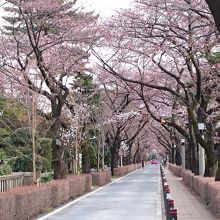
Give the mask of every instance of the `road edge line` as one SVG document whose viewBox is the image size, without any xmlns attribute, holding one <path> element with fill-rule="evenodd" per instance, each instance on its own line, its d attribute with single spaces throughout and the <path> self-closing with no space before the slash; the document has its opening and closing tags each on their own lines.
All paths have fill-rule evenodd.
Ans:
<svg viewBox="0 0 220 220">
<path fill-rule="evenodd" d="M 162 191 L 161 183 L 162 185 L 161 181 L 160 168 L 160 166 L 158 166 L 159 178 L 158 184 L 157 188 L 158 186 L 157 193 L 158 191 L 157 202 L 157 220 L 161 220 L 163 216 L 162 215 L 162 205 L 161 192 L 162 194 L 161 189 Z"/>
<path fill-rule="evenodd" d="M 75 203 L 87 197 L 104 188 L 124 178 L 139 170 L 141 168 L 137 169 L 117 179 L 112 181 L 106 185 L 103 186 L 91 192 L 84 194 L 86 195 L 81 196 L 74 200 L 62 206 L 47 214 L 41 217 L 35 219 L 38 220 L 44 220 L 59 212 Z"/>
</svg>

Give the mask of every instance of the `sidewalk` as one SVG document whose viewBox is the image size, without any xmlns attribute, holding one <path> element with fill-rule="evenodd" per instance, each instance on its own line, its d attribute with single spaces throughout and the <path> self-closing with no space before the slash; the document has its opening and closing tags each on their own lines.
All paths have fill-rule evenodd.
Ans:
<svg viewBox="0 0 220 220">
<path fill-rule="evenodd" d="M 178 220 L 214 220 L 219 219 L 213 214 L 211 212 L 202 202 L 199 196 L 189 188 L 187 188 L 184 184 L 181 177 L 177 177 L 168 170 L 168 168 L 165 168 L 164 170 L 168 184 L 170 187 L 171 195 L 174 200 L 174 205 L 177 210 L 178 215 Z"/>
</svg>

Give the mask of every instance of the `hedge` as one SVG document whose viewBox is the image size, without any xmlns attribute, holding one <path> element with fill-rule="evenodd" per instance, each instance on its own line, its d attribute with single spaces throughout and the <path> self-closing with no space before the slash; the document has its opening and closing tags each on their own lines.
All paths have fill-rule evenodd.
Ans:
<svg viewBox="0 0 220 220">
<path fill-rule="evenodd" d="M 139 164 L 133 164 L 129 165 L 116 168 L 113 169 L 114 176 L 122 176 L 127 174 L 141 167 L 142 166 L 141 163 L 137 163 Z"/>
<path fill-rule="evenodd" d="M 4 193 L 0 193 L 0 220 L 23 220 L 30 219 L 39 214 L 43 213 L 48 210 L 52 208 L 56 207 L 68 201 L 76 196 L 78 196 L 91 190 L 92 184 L 92 175 L 88 174 L 88 175 L 73 176 L 73 175 L 63 180 L 54 180 L 48 183 L 43 184 L 39 186 L 25 186 L 13 189 L 9 191 Z"/>
</svg>

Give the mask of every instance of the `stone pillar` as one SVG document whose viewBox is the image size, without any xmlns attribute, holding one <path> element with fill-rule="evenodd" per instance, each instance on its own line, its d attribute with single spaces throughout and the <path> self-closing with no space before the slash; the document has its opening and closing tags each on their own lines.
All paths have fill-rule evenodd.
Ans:
<svg viewBox="0 0 220 220">
<path fill-rule="evenodd" d="M 182 168 L 185 169 L 185 145 L 183 144 L 181 148 L 181 152 L 182 162 Z"/>
<path fill-rule="evenodd" d="M 181 154 L 182 164 L 182 168 L 185 169 L 185 139 L 181 139 Z"/>
<path fill-rule="evenodd" d="M 205 152 L 203 148 L 199 145 L 199 175 L 203 176 L 205 171 Z M 203 133 L 205 129 L 205 127 L 204 123 L 198 123 L 198 127 L 202 135 L 203 140 L 204 138 L 204 133 Z"/>
<path fill-rule="evenodd" d="M 203 148 L 199 145 L 199 175 L 203 176 L 205 171 L 205 152 Z"/>
</svg>

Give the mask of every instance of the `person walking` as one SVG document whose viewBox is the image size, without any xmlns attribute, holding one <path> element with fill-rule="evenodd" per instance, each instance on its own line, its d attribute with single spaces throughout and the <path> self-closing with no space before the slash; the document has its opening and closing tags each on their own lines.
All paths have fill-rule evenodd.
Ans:
<svg viewBox="0 0 220 220">
<path fill-rule="evenodd" d="M 145 164 L 144 160 L 142 160 L 142 168 L 144 168 Z"/>
</svg>

